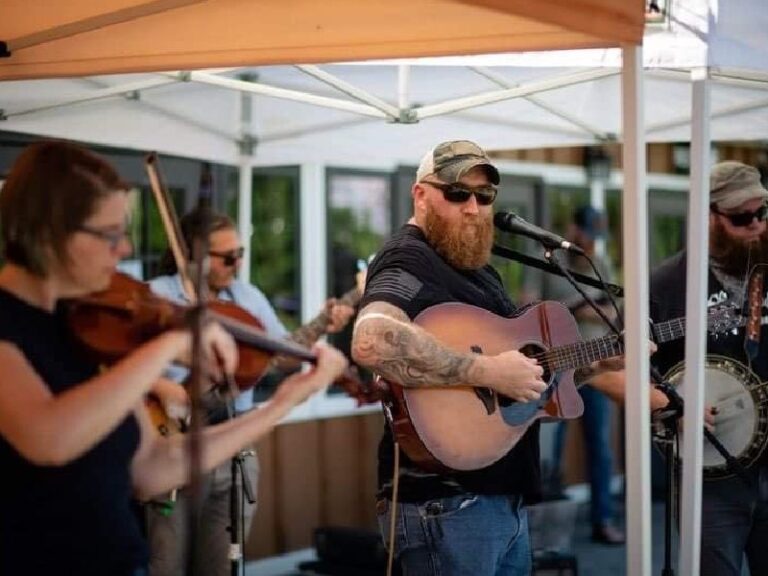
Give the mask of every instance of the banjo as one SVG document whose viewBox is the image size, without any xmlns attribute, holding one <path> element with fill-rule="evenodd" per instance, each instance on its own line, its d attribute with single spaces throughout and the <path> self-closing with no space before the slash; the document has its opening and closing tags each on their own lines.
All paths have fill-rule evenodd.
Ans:
<svg viewBox="0 0 768 576">
<path fill-rule="evenodd" d="M 705 404 L 718 409 L 715 415 L 715 436 L 735 459 L 744 467 L 748 467 L 755 462 L 764 450 L 768 439 L 768 392 L 755 373 L 746 366 L 734 359 L 718 355 L 708 354 L 705 360 Z M 721 479 L 733 476 L 735 472 L 727 466 L 724 458 L 705 437 L 703 448 L 703 477 L 709 480 Z M 680 362 L 671 368 L 664 379 L 680 390 L 684 390 L 684 362 Z"/>
</svg>

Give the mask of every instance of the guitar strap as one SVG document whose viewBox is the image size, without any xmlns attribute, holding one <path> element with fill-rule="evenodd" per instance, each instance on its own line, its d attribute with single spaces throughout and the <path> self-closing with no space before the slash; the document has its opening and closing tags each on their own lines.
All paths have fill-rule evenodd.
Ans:
<svg viewBox="0 0 768 576">
<path fill-rule="evenodd" d="M 749 314 L 747 322 L 746 331 L 745 352 L 750 360 L 755 359 L 758 353 L 761 329 L 763 295 L 764 273 L 762 270 L 756 270 L 750 278 L 748 292 L 748 310 Z"/>
</svg>

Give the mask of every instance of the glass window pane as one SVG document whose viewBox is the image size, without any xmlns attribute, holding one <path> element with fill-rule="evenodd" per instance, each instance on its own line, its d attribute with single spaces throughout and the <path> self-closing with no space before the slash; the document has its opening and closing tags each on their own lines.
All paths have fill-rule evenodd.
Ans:
<svg viewBox="0 0 768 576">
<path fill-rule="evenodd" d="M 250 239 L 251 259 L 251 274 L 250 281 L 266 295 L 286 328 L 291 332 L 299 326 L 301 317 L 299 221 L 299 168 L 261 168 L 254 170 L 251 220 L 253 233 Z M 265 376 L 253 390 L 257 401 L 265 400 L 273 393 L 276 386 L 284 378 L 283 374 L 272 371 Z M 237 173 L 231 179 L 234 190 L 229 197 L 228 214 L 237 219 Z"/>
<path fill-rule="evenodd" d="M 391 216 L 391 176 L 387 173 L 330 170 L 328 174 L 328 232 L 329 240 L 328 263 L 329 294 L 337 298 L 346 297 L 356 303 L 359 294 L 356 289 L 357 274 L 371 256 L 376 252 L 392 233 Z M 349 356 L 352 331 L 352 323 L 342 331 L 329 337 L 329 341 Z M 334 388 L 331 393 L 341 392 Z"/>
</svg>

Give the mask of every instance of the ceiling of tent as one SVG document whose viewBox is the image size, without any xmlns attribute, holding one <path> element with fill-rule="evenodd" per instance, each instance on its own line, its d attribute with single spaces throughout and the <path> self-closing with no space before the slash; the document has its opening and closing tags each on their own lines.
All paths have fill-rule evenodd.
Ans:
<svg viewBox="0 0 768 576">
<path fill-rule="evenodd" d="M 8 118 L 0 123 L 0 130 L 42 134 L 143 150 L 154 149 L 167 153 L 235 164 L 239 158 L 241 92 L 218 85 L 221 79 L 228 82 L 247 72 L 259 86 L 274 87 L 351 106 L 354 112 L 264 95 L 252 95 L 250 135 L 256 140 L 254 160 L 258 165 L 315 161 L 364 166 L 392 165 L 410 162 L 436 141 L 470 136 L 490 150 L 588 144 L 620 135 L 620 80 L 618 68 L 547 68 L 527 66 L 482 67 L 417 65 L 408 67 L 408 80 L 401 94 L 398 90 L 400 68 L 396 65 L 322 65 L 321 69 L 346 86 L 352 86 L 404 116 L 397 122 L 379 109 L 352 98 L 294 66 L 271 66 L 219 73 L 200 73 L 187 81 L 161 74 L 116 75 L 76 79 L 0 82 L 0 105 Z M 711 136 L 716 140 L 762 139 L 768 137 L 768 82 L 761 80 L 722 80 L 713 82 Z M 683 141 L 688 139 L 691 95 L 689 77 L 685 72 L 651 71 L 646 80 L 645 116 L 649 141 Z M 470 97 L 493 99 L 522 93 L 526 95 L 408 122 L 408 114 L 417 116 L 446 101 Z M 44 110 L 49 105 L 91 98 L 110 93 L 110 97 Z M 131 87 L 155 85 L 135 93 Z"/>
<path fill-rule="evenodd" d="M 258 164 L 290 164 L 312 161 L 376 167 L 410 162 L 436 141 L 469 136 L 490 150 L 588 144 L 620 136 L 620 50 L 608 48 L 370 62 L 311 66 L 270 66 L 185 72 L 162 72 L 0 82 L 0 130 L 47 135 L 236 164 L 239 160 L 239 143 L 245 134 L 256 141 L 253 161 Z M 644 62 L 647 70 L 644 107 L 648 141 L 684 141 L 690 139 L 690 71 L 719 59 L 750 67 L 758 72 L 713 68 L 711 135 L 714 140 L 751 140 L 768 138 L 768 74 L 762 71 L 760 55 L 768 52 L 768 38 L 754 34 L 754 23 L 768 20 L 764 0 L 744 0 L 755 17 L 734 18 L 725 1 L 683 0 L 676 2 L 666 24 L 647 29 L 644 41 Z M 536 7 L 538 16 L 551 19 L 554 0 L 533 3 L 512 1 L 454 2 L 432 0 L 412 4 L 430 6 L 434 14 L 422 31 L 440 32 L 439 17 L 467 9 L 499 21 L 523 5 Z M 274 10 L 272 2 L 238 4 L 233 0 L 139 2 L 132 0 L 99 4 L 115 9 L 141 5 L 145 10 L 183 6 L 140 19 L 177 17 L 174 34 L 186 35 L 180 14 L 207 8 L 255 9 Z M 15 27 L 26 34 L 69 18 L 85 18 L 93 3 L 76 0 L 65 3 L 68 9 L 40 22 L 28 14 Z M 0 60 L 0 76 L 28 59 L 43 44 Z M 241 92 L 251 91 L 251 127 L 243 133 L 240 117 Z M 303 0 L 283 0 L 286 22 L 297 24 L 292 13 L 304 5 Z M 331 13 L 341 6 L 356 10 L 342 0 L 321 3 Z M 395 2 L 353 2 L 376 11 Z M 53 42 L 73 42 L 103 33 L 104 29 Z M 371 32 L 386 38 L 389 30 L 380 20 Z M 598 11 L 608 11 L 608 1 L 586 0 Z M 15 0 L 6 0 L 0 11 L 14 10 L 23 5 Z M 309 34 L 306 46 L 319 45 L 321 38 Z M 348 44 L 344 59 L 361 56 Z M 0 38 L 8 30 L 8 19 L 0 19 Z M 577 12 L 570 25 L 587 26 Z M 83 53 L 81 64 L 91 66 L 96 61 Z M 110 27 L 116 33 L 140 21 Z M 556 14 L 559 21 L 575 12 L 567 9 Z M 607 14 L 626 23 L 625 12 Z M 457 99 L 471 99 L 463 107 L 454 104 Z M 708 39 L 719 47 L 709 53 Z M 44 72 L 49 68 L 35 64 L 32 69 Z M 222 54 L 235 55 L 223 43 Z M 213 62 L 233 62 L 215 55 Z M 322 9 L 314 21 L 325 21 Z M 210 28 L 217 30 L 221 23 L 213 20 Z M 506 13 L 490 11 L 502 5 Z"/>
<path fill-rule="evenodd" d="M 3 0 L 0 10 L 0 42 L 4 43 L 6 58 L 0 58 L 0 79 L 22 79 L 149 71 L 304 62 L 320 62 L 382 58 L 610 46 L 641 42 L 644 20 L 644 0 L 454 0 L 262 0 L 100 0 L 50 0 L 46 2 Z"/>
</svg>

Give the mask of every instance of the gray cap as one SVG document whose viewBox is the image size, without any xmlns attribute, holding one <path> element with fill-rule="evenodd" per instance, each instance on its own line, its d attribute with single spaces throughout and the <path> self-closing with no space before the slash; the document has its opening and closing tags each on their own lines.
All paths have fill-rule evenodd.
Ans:
<svg viewBox="0 0 768 576">
<path fill-rule="evenodd" d="M 472 168 L 478 166 L 484 166 L 489 179 L 493 184 L 499 184 L 500 180 L 499 172 L 492 164 L 486 153 L 475 143 L 465 140 L 449 141 L 439 144 L 425 154 L 420 163 L 416 177 L 417 181 L 421 181 L 431 174 L 435 174 L 441 181 L 448 183 L 456 182 Z"/>
<path fill-rule="evenodd" d="M 759 171 L 754 167 L 735 161 L 726 161 L 714 165 L 711 170 L 710 181 L 710 202 L 717 205 L 718 209 L 727 210 L 735 208 L 748 201 L 758 198 L 768 201 L 768 191 L 762 186 Z"/>
</svg>

